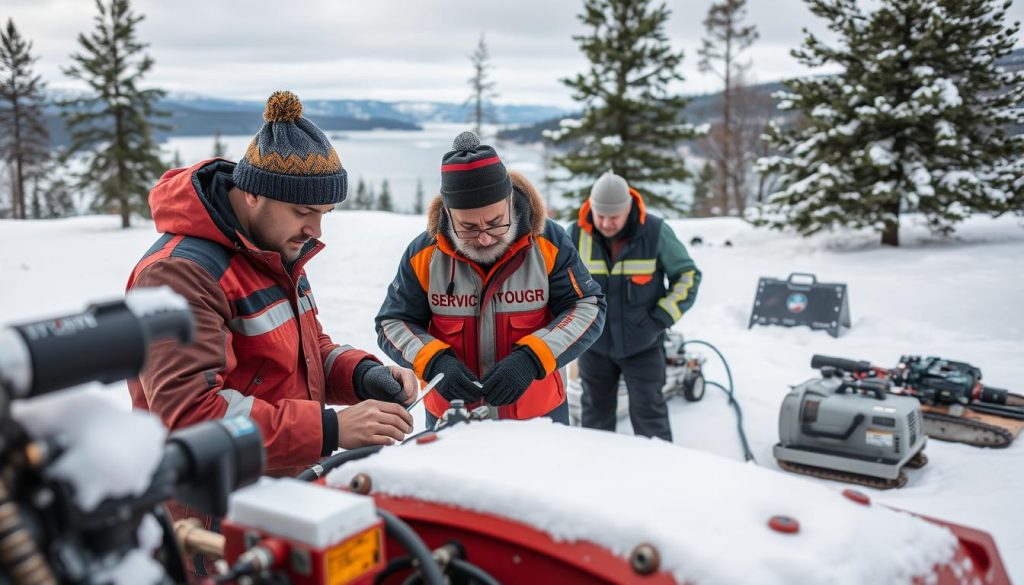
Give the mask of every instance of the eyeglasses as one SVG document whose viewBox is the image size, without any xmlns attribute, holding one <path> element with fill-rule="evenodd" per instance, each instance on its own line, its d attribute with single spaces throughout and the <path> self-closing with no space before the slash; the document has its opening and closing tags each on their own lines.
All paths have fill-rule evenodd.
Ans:
<svg viewBox="0 0 1024 585">
<path fill-rule="evenodd" d="M 512 224 L 508 223 L 489 227 L 482 229 L 459 229 L 455 227 L 455 222 L 450 211 L 446 208 L 449 217 L 449 221 L 456 236 L 463 240 L 470 240 L 479 238 L 484 233 L 494 237 L 502 236 L 508 233 Z M 508 199 L 508 217 L 511 218 L 511 196 Z"/>
</svg>

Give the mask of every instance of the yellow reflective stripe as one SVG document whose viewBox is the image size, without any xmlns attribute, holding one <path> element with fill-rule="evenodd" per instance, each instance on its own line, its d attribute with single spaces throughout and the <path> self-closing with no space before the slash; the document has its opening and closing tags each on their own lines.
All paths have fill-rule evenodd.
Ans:
<svg viewBox="0 0 1024 585">
<path fill-rule="evenodd" d="M 638 260 L 624 260 L 616 264 L 613 268 L 613 274 L 628 275 L 646 275 L 653 274 L 656 270 L 656 259 L 642 259 Z"/>
<path fill-rule="evenodd" d="M 682 318 L 682 313 L 676 305 L 667 301 L 666 298 L 663 298 L 658 301 L 657 305 L 664 310 L 672 317 L 673 321 L 677 321 Z"/>
<path fill-rule="evenodd" d="M 662 308 L 676 320 L 682 318 L 682 313 L 678 307 L 678 304 L 686 300 L 693 285 L 694 270 L 689 272 L 683 273 L 672 289 L 672 291 L 658 302 L 658 306 Z"/>
<path fill-rule="evenodd" d="M 608 274 L 607 265 L 601 260 L 596 261 L 592 258 L 593 244 L 593 240 L 587 232 L 581 229 L 580 232 L 579 244 L 580 256 L 589 272 L 593 275 Z"/>
</svg>

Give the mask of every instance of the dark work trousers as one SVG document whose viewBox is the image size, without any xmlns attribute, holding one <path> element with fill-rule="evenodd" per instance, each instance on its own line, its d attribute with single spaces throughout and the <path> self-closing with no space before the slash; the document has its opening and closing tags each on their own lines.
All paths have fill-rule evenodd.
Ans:
<svg viewBox="0 0 1024 585">
<path fill-rule="evenodd" d="M 626 358 L 617 359 L 591 351 L 584 352 L 577 361 L 582 385 L 582 427 L 615 431 L 618 390 L 620 375 L 625 379 L 629 401 L 629 413 L 635 435 L 660 438 L 672 442 L 672 437 L 667 408 L 662 391 L 666 378 L 666 357 L 664 345 L 659 344 L 651 349 Z"/>
<path fill-rule="evenodd" d="M 568 402 L 564 400 L 560 405 L 556 407 L 544 416 L 551 419 L 556 422 L 567 425 L 569 424 L 569 415 Z M 438 419 L 431 413 L 425 410 L 425 420 L 427 429 L 433 429 Z"/>
</svg>

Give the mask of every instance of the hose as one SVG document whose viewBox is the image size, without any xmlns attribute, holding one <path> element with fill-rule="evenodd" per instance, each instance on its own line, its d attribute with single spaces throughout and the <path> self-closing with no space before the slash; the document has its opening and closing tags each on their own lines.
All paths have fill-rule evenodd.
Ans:
<svg viewBox="0 0 1024 585">
<path fill-rule="evenodd" d="M 393 538 L 406 549 L 418 564 L 418 570 L 426 585 L 444 585 L 445 581 L 442 572 L 434 560 L 432 552 L 413 530 L 405 522 L 386 510 L 378 509 L 377 513 L 384 521 L 387 535 Z"/>
<path fill-rule="evenodd" d="M 455 558 L 450 561 L 450 568 L 455 570 L 465 576 L 483 585 L 500 585 L 500 582 L 488 573 L 476 565 L 462 559 Z"/>
<path fill-rule="evenodd" d="M 314 481 L 325 475 L 330 471 L 350 461 L 361 459 L 378 452 L 384 447 L 381 445 L 372 445 L 349 450 L 329 456 L 318 463 L 309 467 L 299 474 L 296 478 L 302 481 Z"/>
<path fill-rule="evenodd" d="M 701 340 L 687 340 L 681 344 L 680 349 L 691 344 L 696 344 L 708 347 L 717 354 L 725 369 L 728 381 L 728 389 L 717 382 L 711 381 L 706 381 L 706 384 L 716 387 L 725 392 L 736 414 L 737 422 L 737 430 L 740 440 L 745 460 L 750 462 L 757 463 L 751 450 L 743 427 L 742 411 L 738 402 L 735 398 L 734 383 L 730 368 L 727 361 L 724 356 L 715 346 L 708 342 Z"/>
<path fill-rule="evenodd" d="M 384 569 L 384 570 L 375 577 L 374 582 L 375 585 L 381 585 L 387 578 L 396 573 L 413 567 L 413 562 L 411 557 L 407 556 L 403 556 L 390 560 Z"/>
</svg>

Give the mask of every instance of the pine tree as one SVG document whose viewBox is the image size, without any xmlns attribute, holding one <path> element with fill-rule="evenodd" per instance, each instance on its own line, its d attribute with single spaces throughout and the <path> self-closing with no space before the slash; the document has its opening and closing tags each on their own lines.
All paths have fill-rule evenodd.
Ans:
<svg viewBox="0 0 1024 585">
<path fill-rule="evenodd" d="M 413 213 L 417 215 L 422 215 L 425 211 L 425 195 L 422 180 L 423 179 L 417 178 L 417 185 L 416 189 L 413 209 Z"/>
<path fill-rule="evenodd" d="M 706 217 L 717 214 L 720 210 L 714 209 L 719 200 L 715 195 L 713 187 L 719 183 L 716 179 L 716 172 L 715 165 L 710 161 L 706 161 L 694 181 L 693 198 L 690 211 L 690 215 L 696 217 Z"/>
<path fill-rule="evenodd" d="M 551 137 L 559 144 L 567 145 L 570 151 L 553 162 L 567 171 L 571 181 L 585 185 L 565 195 L 581 203 L 597 176 L 612 169 L 642 192 L 650 206 L 682 212 L 684 205 L 683 197 L 659 186 L 688 180 L 689 174 L 679 149 L 682 141 L 696 138 L 697 132 L 682 120 L 681 112 L 688 100 L 671 91 L 669 85 L 684 80 L 679 70 L 684 54 L 672 50 L 664 30 L 670 12 L 664 4 L 654 5 L 652 0 L 585 0 L 579 20 L 590 29 L 588 34 L 573 36 L 591 65 L 588 71 L 562 81 L 573 90 L 573 98 L 583 106 L 582 120 L 564 120 L 561 129 Z"/>
<path fill-rule="evenodd" d="M 226 154 L 227 148 L 222 139 L 222 131 L 217 127 L 214 131 L 214 141 L 212 153 L 212 158 L 226 158 Z"/>
<path fill-rule="evenodd" d="M 747 197 L 745 185 L 751 157 L 743 140 L 745 134 L 742 125 L 743 116 L 738 110 L 746 103 L 738 94 L 742 89 L 743 74 L 750 64 L 739 62 L 739 55 L 757 40 L 758 34 L 754 25 L 742 26 L 742 22 L 746 15 L 746 0 L 724 0 L 711 5 L 704 23 L 709 38 L 702 39 L 702 47 L 698 50 L 700 71 L 713 73 L 723 81 L 723 89 L 721 95 L 721 122 L 712 126 L 708 139 L 711 147 L 709 151 L 715 160 L 717 168 L 716 179 L 713 189 L 724 214 L 734 209 L 742 215 Z"/>
<path fill-rule="evenodd" d="M 357 185 L 356 193 L 352 205 L 352 209 L 357 210 L 367 210 L 372 208 L 372 196 L 369 191 L 366 184 L 362 178 L 359 178 Z"/>
<path fill-rule="evenodd" d="M 464 105 L 472 107 L 468 119 L 474 123 L 474 131 L 478 136 L 482 136 L 482 125 L 486 120 L 493 119 L 491 108 L 492 100 L 498 96 L 495 90 L 495 82 L 490 79 L 489 72 L 491 68 L 489 52 L 486 43 L 484 34 L 481 34 L 477 47 L 469 57 L 473 67 L 473 75 L 468 81 L 471 88 L 471 94 Z"/>
<path fill-rule="evenodd" d="M 181 168 L 185 166 L 181 155 L 180 149 L 175 149 L 169 168 L 174 169 Z"/>
<path fill-rule="evenodd" d="M 378 197 L 376 209 L 382 211 L 390 212 L 394 211 L 388 180 L 384 179 L 382 183 L 380 196 Z"/>
<path fill-rule="evenodd" d="M 82 51 L 71 56 L 74 64 L 63 71 L 68 77 L 88 83 L 93 96 L 66 102 L 63 106 L 72 108 L 65 116 L 71 138 L 69 154 L 83 154 L 86 162 L 85 169 L 77 179 L 77 189 L 95 189 L 98 196 L 94 206 L 103 209 L 117 207 L 124 227 L 129 227 L 131 213 L 138 210 L 148 214 L 147 193 L 164 168 L 152 131 L 160 127 L 150 119 L 165 114 L 155 109 L 155 103 L 165 93 L 156 89 L 139 90 L 140 81 L 153 66 L 153 59 L 142 52 L 147 45 L 136 39 L 136 26 L 144 17 L 132 12 L 128 0 L 95 0 L 99 14 L 95 18 L 95 29 L 89 34 L 80 34 L 78 40 Z"/>
<path fill-rule="evenodd" d="M 64 169 L 64 160 L 59 152 L 53 151 L 46 160 L 35 168 L 31 177 L 33 218 L 56 218 L 71 215 L 76 211 L 72 196 L 71 188 L 66 179 L 67 174 Z"/>
<path fill-rule="evenodd" d="M 884 0 L 876 11 L 866 14 L 851 0 L 807 0 L 813 14 L 826 19 L 842 42 L 830 47 L 808 33 L 803 46 L 792 53 L 805 66 L 839 65 L 839 74 L 790 81 L 779 108 L 800 111 L 808 122 L 803 130 L 770 129 L 768 134 L 783 156 L 762 158 L 763 169 L 780 173 L 778 187 L 759 219 L 779 229 L 790 225 L 804 235 L 838 226 L 875 229 L 884 244 L 898 246 L 900 213 L 920 212 L 934 233 L 947 234 L 972 212 L 996 214 L 1024 208 L 1024 139 L 1010 135 L 1007 126 L 1024 122 L 1018 107 L 1024 97 L 1024 72 L 1006 73 L 995 62 L 1012 50 L 1020 24 L 1004 25 L 1009 0 Z"/>
<path fill-rule="evenodd" d="M 24 39 L 15 27 L 13 20 L 9 19 L 7 25 L 0 33 L 0 157 L 11 166 L 12 209 L 15 220 L 27 218 L 25 187 L 26 181 L 49 158 L 49 135 L 44 123 L 45 87 L 39 75 L 34 73 L 32 67 L 37 58 L 31 55 L 32 43 Z"/>
</svg>

